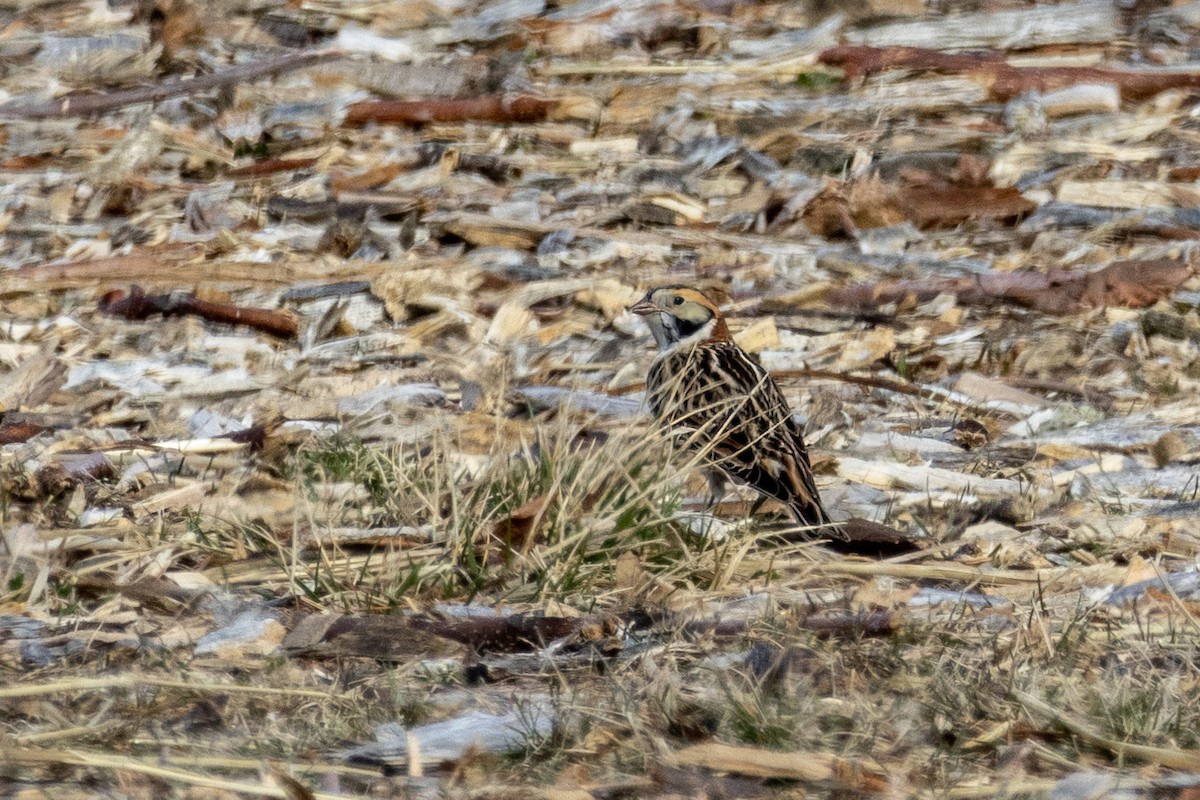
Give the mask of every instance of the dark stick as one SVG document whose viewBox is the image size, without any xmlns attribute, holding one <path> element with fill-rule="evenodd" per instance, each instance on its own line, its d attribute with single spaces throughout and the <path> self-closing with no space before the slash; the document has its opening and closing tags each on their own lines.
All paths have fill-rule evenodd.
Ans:
<svg viewBox="0 0 1200 800">
<path fill-rule="evenodd" d="M 234 325 L 244 325 L 283 339 L 295 338 L 298 332 L 298 324 L 295 318 L 285 312 L 269 309 L 249 308 L 199 299 L 192 295 L 174 294 L 147 295 L 141 287 L 134 285 L 128 294 L 118 290 L 109 291 L 100 299 L 99 308 L 103 313 L 131 320 L 144 320 L 155 314 L 167 316 L 184 315 L 194 315 L 210 321 Z"/>
<path fill-rule="evenodd" d="M 268 75 L 293 71 L 341 57 L 343 52 L 336 50 L 295 53 L 241 65 L 213 74 L 171 81 L 157 85 L 100 94 L 71 95 L 45 102 L 22 106 L 11 104 L 0 105 L 0 117 L 31 119 L 58 117 L 86 117 L 141 103 L 156 102 L 173 97 L 186 95 L 233 84 L 252 81 Z"/>
</svg>

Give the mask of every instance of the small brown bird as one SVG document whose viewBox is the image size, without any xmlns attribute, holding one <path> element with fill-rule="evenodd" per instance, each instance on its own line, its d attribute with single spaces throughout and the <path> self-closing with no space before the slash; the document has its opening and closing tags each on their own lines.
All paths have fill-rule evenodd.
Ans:
<svg viewBox="0 0 1200 800">
<path fill-rule="evenodd" d="M 702 452 L 706 461 L 727 475 L 786 505 L 798 524 L 813 527 L 832 524 L 820 500 L 802 434 L 781 391 L 768 372 L 734 342 L 716 304 L 698 289 L 677 285 L 653 289 L 629 310 L 645 319 L 661 351 L 650 368 L 647 379 L 647 397 L 653 413 L 666 427 L 685 434 L 688 446 Z"/>
</svg>

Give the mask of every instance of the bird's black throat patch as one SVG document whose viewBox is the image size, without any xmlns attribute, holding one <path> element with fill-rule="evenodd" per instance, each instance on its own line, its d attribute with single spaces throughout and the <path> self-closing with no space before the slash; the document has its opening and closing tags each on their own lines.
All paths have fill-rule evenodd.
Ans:
<svg viewBox="0 0 1200 800">
<path fill-rule="evenodd" d="M 677 341 L 688 337 L 694 334 L 706 325 L 710 320 L 695 321 L 678 318 L 672 318 L 675 324 L 677 334 Z"/>
</svg>

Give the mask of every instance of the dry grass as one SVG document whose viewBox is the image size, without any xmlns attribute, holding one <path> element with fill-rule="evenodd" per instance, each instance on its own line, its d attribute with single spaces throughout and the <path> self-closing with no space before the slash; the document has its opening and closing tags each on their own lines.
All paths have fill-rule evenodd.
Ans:
<svg viewBox="0 0 1200 800">
<path fill-rule="evenodd" d="M 843 76 L 812 63 L 835 41 L 902 42 L 936 29 L 948 51 L 993 46 L 1050 71 L 1065 57 L 1127 68 L 1192 62 L 1200 26 L 1154 3 L 1085 5 L 1086 39 L 1046 31 L 1081 22 L 1078 7 L 997 0 L 1004 13 L 965 31 L 976 3 L 935 3 L 908 22 L 915 4 L 876 2 L 821 21 L 842 3 L 414 3 L 148 4 L 102 3 L 6 3 L 0 93 L 19 106 L 85 77 L 56 63 L 105 52 L 110 72 L 136 51 L 147 84 L 274 56 L 293 47 L 336 45 L 348 54 L 311 69 L 86 118 L 3 121 L 0 158 L 0 796 L 19 798 L 437 797 L 608 800 L 630 797 L 1071 797 L 1061 779 L 1080 774 L 1158 797 L 1200 772 L 1200 628 L 1197 503 L 1200 278 L 1193 269 L 1195 109 L 1182 91 L 1026 123 L 988 93 L 978 69 Z M 785 515 L 744 490 L 710 505 L 701 461 L 636 410 L 652 343 L 626 307 L 651 284 L 697 280 L 730 288 L 729 318 L 802 416 L 828 510 L 892 525 L 922 546 L 894 559 L 846 556 L 815 542 L 776 544 Z M 1187 274 L 1143 296 L 1127 275 L 1086 303 L 1047 309 L 1032 296 L 978 294 L 984 280 L 1101 270 L 1121 259 Z M 515 736 L 421 761 L 385 735 L 387 771 L 345 758 L 397 723 L 422 734 L 475 714 L 509 717 Z M 341 127 L 339 119 L 362 96 L 429 98 L 437 122 Z M 183 316 L 100 300 L 135 284 Z M 1017 183 L 1023 220 L 988 206 Z M 547 119 L 504 118 L 515 102 L 549 108 Z M 1126 209 L 1124 193 L 1142 183 L 1156 208 Z M 888 301 L 897 280 L 926 288 Z M 1064 184 L 1089 203 L 1064 208 Z M 455 729 L 455 746 L 485 731 Z"/>
<path fill-rule="evenodd" d="M 1018 768 L 1032 776 L 1059 775 L 1074 764 L 1147 762 L 1187 768 L 1200 747 L 1195 622 L 1184 603 L 1168 604 L 1143 619 L 1044 589 L 1052 574 L 994 571 L 988 577 L 956 564 L 832 561 L 810 546 L 774 548 L 756 544 L 753 527 L 714 537 L 697 536 L 678 521 L 686 460 L 640 428 L 581 434 L 576 421 L 562 415 L 522 446 L 469 457 L 453 438 L 439 438 L 422 447 L 370 444 L 340 437 L 312 439 L 279 465 L 306 508 L 290 537 L 255 524 L 191 516 L 164 524 L 163 538 L 185 531 L 190 544 L 172 550 L 176 568 L 198 567 L 262 597 L 291 596 L 299 607 L 352 614 L 402 611 L 441 602 L 626 618 L 638 608 L 668 622 L 625 632 L 619 650 L 581 662 L 550 657 L 526 661 L 499 684 L 466 693 L 460 668 L 418 653 L 389 667 L 352 660 L 313 662 L 258 655 L 178 660 L 170 651 L 85 649 L 76 657 L 68 679 L 61 664 L 4 691 L 7 776 L 71 767 L 141 785 L 190 786 L 247 795 L 292 796 L 259 774 L 262 763 L 287 763 L 299 781 L 313 787 L 331 779 L 355 793 L 418 785 L 427 778 L 385 779 L 329 762 L 330 755 L 391 720 L 413 725 L 444 719 L 487 698 L 549 696 L 555 723 L 550 736 L 531 730 L 516 753 L 460 764 L 457 785 L 468 793 L 512 781 L 552 782 L 567 771 L 602 781 L 649 773 L 672 748 L 709 739 L 775 750 L 827 753 L 857 764 L 881 765 L 904 794 L 940 795 L 969 777 Z M 905 597 L 905 587 L 970 584 L 1013 588 L 1012 603 L 980 608 L 961 601 L 905 611 L 891 635 L 821 634 L 805 623 L 813 612 L 858 612 Z M 113 595 L 82 592 L 69 571 L 55 570 L 53 612 L 65 619 L 119 614 L 129 604 Z M 362 544 L 338 539 L 346 529 L 422 531 L 426 542 Z M 747 592 L 759 591 L 740 633 L 684 624 L 730 614 Z M 636 563 L 641 583 L 617 576 L 622 557 Z M 151 555 L 159 538 L 150 537 L 123 552 Z M 27 593 L 10 575 L 9 603 Z M 154 753 L 170 753 L 171 768 L 154 766 Z"/>
</svg>

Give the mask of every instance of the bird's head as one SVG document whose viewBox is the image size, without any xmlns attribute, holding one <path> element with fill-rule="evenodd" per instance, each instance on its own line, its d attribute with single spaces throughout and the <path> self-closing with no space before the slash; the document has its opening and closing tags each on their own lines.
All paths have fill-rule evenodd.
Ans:
<svg viewBox="0 0 1200 800">
<path fill-rule="evenodd" d="M 643 299 L 630 308 L 633 313 L 643 316 L 661 350 L 667 350 L 685 341 L 724 340 L 729 338 L 729 332 L 716 304 L 704 293 L 692 287 L 673 285 L 650 290 Z"/>
</svg>

